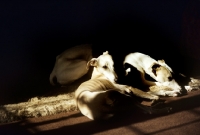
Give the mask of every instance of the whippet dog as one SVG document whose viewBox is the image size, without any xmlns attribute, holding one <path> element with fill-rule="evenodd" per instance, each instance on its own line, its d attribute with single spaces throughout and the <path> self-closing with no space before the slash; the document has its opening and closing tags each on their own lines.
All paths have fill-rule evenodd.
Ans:
<svg viewBox="0 0 200 135">
<path fill-rule="evenodd" d="M 56 57 L 56 61 L 53 70 L 50 75 L 49 79 L 51 84 L 54 85 L 58 84 L 62 86 L 65 85 L 69 84 L 80 78 L 89 72 L 85 67 L 86 66 L 88 61 L 93 57 L 92 54 L 92 49 L 91 44 L 82 44 L 84 45 L 79 45 L 68 49 Z M 127 55 L 125 59 L 124 63 L 129 63 L 138 69 L 141 73 L 144 84 L 151 86 L 157 84 L 155 85 L 162 86 L 169 86 L 173 89 L 175 90 L 172 91 L 160 90 L 159 93 L 154 91 L 154 94 L 163 96 L 166 95 L 173 96 L 177 96 L 177 92 L 180 92 L 180 88 L 172 77 L 171 73 L 172 71 L 170 67 L 163 61 L 159 60 L 160 61 L 156 61 L 150 57 L 146 55 L 139 53 L 132 53 L 128 55 Z M 144 72 L 148 73 L 153 78 L 159 82 L 153 82 L 147 81 L 144 77 Z M 116 74 L 113 70 L 112 73 L 110 71 L 110 74 Z M 162 84 L 158 83 L 162 81 Z M 141 64 L 136 64 L 139 63 Z"/>
<path fill-rule="evenodd" d="M 148 55 L 137 52 L 133 53 L 131 53 L 126 56 L 124 62 L 124 64 L 127 63 L 133 66 L 141 73 L 141 77 L 143 84 L 148 86 L 152 86 L 156 85 L 162 87 L 162 86 L 166 86 L 170 88 L 169 90 L 163 90 L 159 89 L 158 91 L 150 91 L 150 93 L 163 96 L 167 95 L 170 96 L 178 96 L 178 93 L 181 93 L 181 88 L 177 82 L 174 79 L 172 75 L 173 72 L 171 68 L 166 64 L 164 60 L 159 60 L 157 61 L 149 56 Z M 145 77 L 145 73 L 149 75 L 154 79 L 156 80 L 155 82 L 146 80 Z"/>
<path fill-rule="evenodd" d="M 117 76 L 114 71 L 113 64 L 112 56 L 107 53 L 109 52 L 104 52 L 102 56 L 101 54 L 98 58 L 93 58 L 87 63 L 87 67 L 88 69 L 91 65 L 93 67 L 93 71 L 91 79 L 81 84 L 75 92 L 75 97 L 77 104 L 77 106 L 83 115 L 87 116 L 90 119 L 95 120 L 102 119 L 106 119 L 112 117 L 123 108 L 124 108 L 125 112 L 129 110 L 124 106 L 131 105 L 129 104 L 135 105 L 143 110 L 147 113 L 151 113 L 150 114 L 154 113 L 167 112 L 171 109 L 167 108 L 159 109 L 156 109 L 152 107 L 148 107 L 143 105 L 138 102 L 135 102 L 134 98 L 126 94 L 131 92 L 137 96 L 154 100 L 158 100 L 159 98 L 158 96 L 147 93 L 135 88 L 133 88 L 129 86 L 117 84 L 116 85 L 115 81 L 117 78 Z"/>
<path fill-rule="evenodd" d="M 87 63 L 92 57 L 92 49 L 90 44 L 82 44 L 84 45 L 79 45 L 66 50 L 62 53 L 56 57 L 56 61 L 52 73 L 51 71 L 50 77 L 49 79 L 51 84 L 54 85 L 58 84 L 61 85 L 66 85 L 71 83 L 85 75 L 89 71 L 85 68 L 87 64 Z"/>
</svg>

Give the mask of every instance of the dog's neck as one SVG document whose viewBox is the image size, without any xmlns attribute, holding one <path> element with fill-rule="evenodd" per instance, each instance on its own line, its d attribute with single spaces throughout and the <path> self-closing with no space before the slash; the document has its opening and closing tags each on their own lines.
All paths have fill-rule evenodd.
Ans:
<svg viewBox="0 0 200 135">
<path fill-rule="evenodd" d="M 98 71 L 96 67 L 94 67 L 93 70 L 92 74 L 91 79 L 107 79 L 103 74 Z"/>
</svg>

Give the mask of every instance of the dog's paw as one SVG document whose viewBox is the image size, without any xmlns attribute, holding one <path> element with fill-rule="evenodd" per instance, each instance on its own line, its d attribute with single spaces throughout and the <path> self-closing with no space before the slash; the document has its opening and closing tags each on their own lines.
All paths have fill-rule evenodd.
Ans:
<svg viewBox="0 0 200 135">
<path fill-rule="evenodd" d="M 151 92 L 147 92 L 149 95 L 149 99 L 152 100 L 159 100 L 160 98 L 160 97 L 156 95 Z"/>
<path fill-rule="evenodd" d="M 155 83 L 157 87 L 157 89 L 161 89 L 171 91 L 169 90 L 174 91 L 175 91 L 179 93 L 181 93 L 181 86 L 174 80 L 173 80 L 169 82 L 162 82 L 164 83 L 156 82 Z"/>
<path fill-rule="evenodd" d="M 164 94 L 160 96 L 164 96 L 163 95 L 165 96 L 176 97 L 179 95 L 179 92 L 175 91 L 171 91 L 161 90 L 160 94 L 161 93 L 165 93 Z"/>
<path fill-rule="evenodd" d="M 165 90 L 161 90 L 163 89 L 156 91 L 150 91 L 149 93 L 160 96 L 166 96 L 175 97 L 179 95 L 179 92 L 173 91 L 169 90 L 171 91 Z"/>
<path fill-rule="evenodd" d="M 174 90 L 170 87 L 161 85 L 162 86 L 153 85 L 155 86 L 150 86 L 149 88 L 152 92 L 156 92 L 161 90 L 172 91 Z"/>
<path fill-rule="evenodd" d="M 167 96 L 176 97 L 179 95 L 178 92 L 174 91 L 170 92 L 166 92 L 166 94 Z"/>
<path fill-rule="evenodd" d="M 124 90 L 125 93 L 132 93 L 132 88 L 130 87 L 125 87 Z"/>
<path fill-rule="evenodd" d="M 188 84 L 187 86 L 184 86 L 188 93 L 189 92 L 190 92 L 194 90 L 199 90 L 200 88 L 200 80 L 198 79 L 190 78 L 191 80 Z"/>
<path fill-rule="evenodd" d="M 187 92 L 191 92 L 193 90 L 191 86 L 184 86 Z"/>
<path fill-rule="evenodd" d="M 149 91 L 148 93 L 153 95 L 162 96 L 166 96 L 166 94 L 167 93 L 163 92 L 163 90 L 158 90 L 160 91 Z"/>
<path fill-rule="evenodd" d="M 159 100 L 161 98 L 159 96 L 155 95 L 151 95 L 153 96 L 152 99 L 153 100 Z"/>
<path fill-rule="evenodd" d="M 181 94 L 182 90 L 182 89 L 178 84 L 178 86 L 173 88 L 173 91 L 177 93 Z"/>
<path fill-rule="evenodd" d="M 190 80 L 191 78 L 191 83 L 198 84 L 200 84 L 200 79 L 196 79 L 191 77 Z"/>
<path fill-rule="evenodd" d="M 117 84 L 114 83 L 113 85 L 123 93 L 126 94 L 130 93 L 129 94 L 133 93 L 132 92 L 132 87 L 130 86 Z"/>
<path fill-rule="evenodd" d="M 166 94 L 168 95 L 166 96 L 173 97 L 177 97 L 179 94 L 175 92 L 173 93 Z"/>
<path fill-rule="evenodd" d="M 200 88 L 200 86 L 185 86 L 186 91 L 189 92 L 196 90 L 199 90 Z"/>
<path fill-rule="evenodd" d="M 163 84 L 159 82 L 155 82 L 156 86 L 163 86 Z"/>
</svg>

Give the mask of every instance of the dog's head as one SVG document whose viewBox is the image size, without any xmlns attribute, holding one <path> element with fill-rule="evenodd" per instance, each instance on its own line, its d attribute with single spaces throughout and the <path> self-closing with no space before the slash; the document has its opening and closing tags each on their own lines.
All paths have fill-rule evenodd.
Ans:
<svg viewBox="0 0 200 135">
<path fill-rule="evenodd" d="M 179 93 L 181 92 L 181 88 L 179 84 L 176 82 L 174 78 L 172 69 L 166 64 L 164 60 L 158 60 L 158 63 L 155 63 L 152 67 L 152 72 L 154 73 L 156 81 L 160 82 L 161 84 L 162 82 L 162 85 L 171 87 L 172 89 L 173 87 L 173 90 Z"/>
<path fill-rule="evenodd" d="M 106 78 L 112 82 L 116 82 L 118 77 L 117 76 L 114 70 L 114 63 L 112 57 L 108 52 L 107 50 L 106 52 L 105 52 L 97 58 L 93 58 L 87 63 L 87 67 L 88 69 L 90 65 L 91 66 L 95 67 L 97 71 L 101 74 L 103 74 Z"/>
<path fill-rule="evenodd" d="M 154 63 L 151 68 L 152 68 L 152 71 L 155 76 L 156 81 L 161 82 L 161 83 L 164 82 L 169 82 L 173 80 L 173 76 L 172 74 L 173 72 L 171 68 L 166 64 L 164 60 L 158 60 L 158 63 Z"/>
</svg>

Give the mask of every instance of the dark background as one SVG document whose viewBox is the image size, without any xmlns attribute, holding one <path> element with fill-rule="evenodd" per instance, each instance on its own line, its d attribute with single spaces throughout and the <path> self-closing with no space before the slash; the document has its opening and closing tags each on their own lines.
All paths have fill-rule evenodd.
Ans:
<svg viewBox="0 0 200 135">
<path fill-rule="evenodd" d="M 139 51 L 148 54 L 157 59 L 164 59 L 173 66 L 193 75 L 198 75 L 198 65 L 200 58 L 199 52 L 200 34 L 200 2 L 196 0 L 191 1 L 187 0 L 159 1 L 151 1 L 147 0 L 143 1 L 128 0 L 120 1 L 98 1 L 87 0 L 81 1 L 42 1 L 38 2 L 10 1 L 0 2 L 0 90 L 0 104 L 23 101 L 30 97 L 46 93 L 51 89 L 49 82 L 49 76 L 53 68 L 55 57 L 66 49 L 72 46 L 85 43 L 93 43 L 97 51 L 100 48 L 115 48 L 115 52 L 118 53 L 123 50 Z"/>
</svg>

